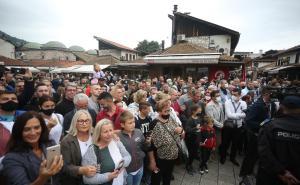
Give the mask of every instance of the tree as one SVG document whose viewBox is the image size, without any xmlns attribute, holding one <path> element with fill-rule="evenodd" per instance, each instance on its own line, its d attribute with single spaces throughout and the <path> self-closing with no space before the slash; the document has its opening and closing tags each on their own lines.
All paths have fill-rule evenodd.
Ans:
<svg viewBox="0 0 300 185">
<path fill-rule="evenodd" d="M 150 42 L 146 40 L 142 40 L 144 41 L 140 41 L 135 49 L 136 50 L 140 53 L 141 56 L 145 56 L 146 55 L 157 51 L 161 48 L 158 42 L 156 41 L 152 41 Z"/>
</svg>

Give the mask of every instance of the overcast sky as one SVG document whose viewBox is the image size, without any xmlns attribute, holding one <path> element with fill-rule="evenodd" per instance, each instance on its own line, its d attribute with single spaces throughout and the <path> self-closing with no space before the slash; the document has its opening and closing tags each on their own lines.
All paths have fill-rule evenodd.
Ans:
<svg viewBox="0 0 300 185">
<path fill-rule="evenodd" d="M 271 49 L 286 49 L 300 44 L 300 0 L 198 0 L 107 0 L 5 0 L 0 0 L 0 29 L 10 35 L 32 42 L 45 43 L 49 41 L 59 41 L 63 43 L 68 47 L 72 45 L 79 45 L 87 49 L 97 49 L 97 42 L 93 37 L 94 35 L 108 39 L 125 45 L 133 48 L 136 47 L 138 42 L 144 39 L 157 41 L 166 40 L 166 46 L 170 46 L 171 28 L 171 21 L 167 15 L 172 13 L 174 3 L 178 5 L 178 11 L 183 12 L 191 12 L 191 16 L 193 16 L 240 32 L 241 36 L 236 51 L 249 51 L 258 52 L 260 48 L 265 51 Z"/>
</svg>

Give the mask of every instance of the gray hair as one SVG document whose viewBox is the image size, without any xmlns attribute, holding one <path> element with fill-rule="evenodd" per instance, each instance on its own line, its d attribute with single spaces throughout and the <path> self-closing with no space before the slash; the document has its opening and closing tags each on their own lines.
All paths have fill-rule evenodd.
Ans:
<svg viewBox="0 0 300 185">
<path fill-rule="evenodd" d="M 103 119 L 101 120 L 97 123 L 93 133 L 93 137 L 92 138 L 93 144 L 97 144 L 101 136 L 101 131 L 103 126 L 106 125 L 107 125 L 111 124 L 113 127 L 113 124 L 111 120 L 107 119 Z"/>
<path fill-rule="evenodd" d="M 87 100 L 88 102 L 89 98 L 86 94 L 82 93 L 79 93 L 75 95 L 73 101 L 74 104 L 77 104 L 78 101 L 83 100 Z"/>
<path fill-rule="evenodd" d="M 76 136 L 78 132 L 77 127 L 76 128 L 77 121 L 81 115 L 85 114 L 88 118 L 90 121 L 90 126 L 89 133 L 91 136 L 92 130 L 92 125 L 93 121 L 91 117 L 91 116 L 88 111 L 84 110 L 78 110 L 73 117 L 71 123 L 68 133 L 69 134 L 73 136 Z"/>
</svg>

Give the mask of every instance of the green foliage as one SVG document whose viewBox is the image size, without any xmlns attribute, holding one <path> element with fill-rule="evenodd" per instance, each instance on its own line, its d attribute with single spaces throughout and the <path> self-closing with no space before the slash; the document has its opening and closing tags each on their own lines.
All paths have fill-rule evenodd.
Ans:
<svg viewBox="0 0 300 185">
<path fill-rule="evenodd" d="M 135 49 L 136 50 L 140 53 L 141 56 L 145 56 L 146 55 L 157 51 L 161 48 L 159 43 L 156 41 L 150 41 L 150 42 L 146 40 L 142 40 L 144 41 L 140 41 Z"/>
</svg>

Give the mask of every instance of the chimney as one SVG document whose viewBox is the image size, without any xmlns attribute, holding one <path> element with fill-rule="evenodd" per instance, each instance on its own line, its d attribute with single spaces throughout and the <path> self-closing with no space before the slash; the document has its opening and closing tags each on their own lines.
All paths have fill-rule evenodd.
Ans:
<svg viewBox="0 0 300 185">
<path fill-rule="evenodd" d="M 173 14 L 177 12 L 178 9 L 178 5 L 174 5 L 174 7 Z"/>
<path fill-rule="evenodd" d="M 259 54 L 263 54 L 263 50 L 261 48 L 259 51 Z"/>
<path fill-rule="evenodd" d="M 165 47 L 165 40 L 162 40 L 161 45 L 161 50 L 164 51 Z"/>
</svg>

